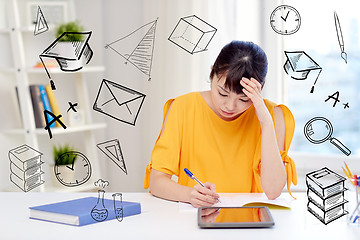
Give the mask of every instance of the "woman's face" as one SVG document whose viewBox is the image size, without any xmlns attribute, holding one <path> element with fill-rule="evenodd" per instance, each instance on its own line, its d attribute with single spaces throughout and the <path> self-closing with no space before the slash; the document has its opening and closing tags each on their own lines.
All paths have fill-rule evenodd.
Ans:
<svg viewBox="0 0 360 240">
<path fill-rule="evenodd" d="M 252 100 L 243 93 L 239 94 L 232 92 L 224 86 L 225 82 L 226 76 L 222 76 L 220 79 L 214 74 L 211 84 L 211 97 L 215 113 L 222 119 L 226 121 L 230 121 L 235 119 L 239 116 L 252 105 Z"/>
</svg>

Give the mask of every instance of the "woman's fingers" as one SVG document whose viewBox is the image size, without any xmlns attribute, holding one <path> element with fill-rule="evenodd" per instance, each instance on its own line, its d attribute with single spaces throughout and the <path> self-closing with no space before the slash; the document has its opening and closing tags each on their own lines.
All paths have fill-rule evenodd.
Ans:
<svg viewBox="0 0 360 240">
<path fill-rule="evenodd" d="M 261 85 L 256 79 L 252 78 L 251 79 L 245 78 L 243 77 L 240 81 L 240 83 L 244 88 L 246 91 L 252 94 L 256 93 L 259 94 L 261 93 Z"/>
<path fill-rule="evenodd" d="M 210 183 L 205 183 L 205 187 L 204 187 L 200 185 L 195 185 L 192 190 L 190 194 L 190 203 L 195 207 L 202 207 L 211 206 L 218 202 L 219 195 L 216 192 L 216 188 L 214 184 Z"/>
</svg>

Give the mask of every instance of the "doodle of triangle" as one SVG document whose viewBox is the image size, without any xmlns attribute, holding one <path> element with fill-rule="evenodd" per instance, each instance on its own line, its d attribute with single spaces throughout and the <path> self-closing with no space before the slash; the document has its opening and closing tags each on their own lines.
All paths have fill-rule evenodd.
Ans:
<svg viewBox="0 0 360 240">
<path fill-rule="evenodd" d="M 108 47 L 120 55 L 132 64 L 137 68 L 143 73 L 150 77 L 153 55 L 153 53 L 157 20 L 151 22 L 142 26 L 126 36 L 111 43 L 107 44 L 105 48 L 109 48 Z"/>
<path fill-rule="evenodd" d="M 116 139 L 112 140 L 97 144 L 97 147 L 108 157 L 127 174 L 127 170 L 125 164 L 125 163 L 121 150 L 119 141 Z"/>
<path fill-rule="evenodd" d="M 34 35 L 37 35 L 42 33 L 48 31 L 49 28 L 47 24 L 44 16 L 41 10 L 40 6 L 38 6 L 37 18 L 35 27 L 34 31 Z"/>
</svg>

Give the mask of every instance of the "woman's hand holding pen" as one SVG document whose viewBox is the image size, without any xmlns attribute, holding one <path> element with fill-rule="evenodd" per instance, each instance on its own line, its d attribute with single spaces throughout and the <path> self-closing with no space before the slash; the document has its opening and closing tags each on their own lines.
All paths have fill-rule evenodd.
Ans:
<svg viewBox="0 0 360 240">
<path fill-rule="evenodd" d="M 200 207 L 208 207 L 213 205 L 218 202 L 219 194 L 216 193 L 216 188 L 215 184 L 208 182 L 204 183 L 204 187 L 199 184 L 195 185 L 190 192 L 189 197 L 189 201 L 193 206 L 197 208 Z"/>
<path fill-rule="evenodd" d="M 249 79 L 244 77 L 240 80 L 240 84 L 244 87 L 243 91 L 246 96 L 249 97 L 253 104 L 256 112 L 256 114 L 261 125 L 263 125 L 263 123 L 272 123 L 272 119 L 270 114 L 263 100 L 261 93 L 261 85 L 256 79 L 252 78 Z"/>
</svg>

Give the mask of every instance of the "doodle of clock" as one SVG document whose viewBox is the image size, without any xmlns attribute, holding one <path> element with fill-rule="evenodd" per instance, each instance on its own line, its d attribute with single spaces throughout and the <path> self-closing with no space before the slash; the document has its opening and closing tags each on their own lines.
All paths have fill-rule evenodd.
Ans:
<svg viewBox="0 0 360 240">
<path fill-rule="evenodd" d="M 75 151 L 70 151 L 64 153 L 60 155 L 56 161 L 54 168 L 55 175 L 58 181 L 62 184 L 69 187 L 79 186 L 79 185 L 83 184 L 89 180 L 91 176 L 91 166 L 90 162 L 85 155 L 79 152 Z M 62 158 L 66 158 L 64 157 L 75 159 L 72 164 L 67 165 L 63 166 L 57 164 L 62 162 Z"/>
<path fill-rule="evenodd" d="M 290 6 L 285 5 L 281 5 L 277 7 L 276 7 L 270 16 L 270 24 L 274 31 L 279 34 L 284 35 L 288 35 L 296 33 L 299 29 L 301 24 L 301 20 L 299 12 L 294 8 Z"/>
</svg>

